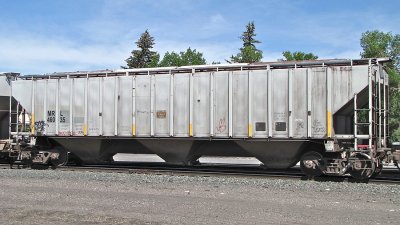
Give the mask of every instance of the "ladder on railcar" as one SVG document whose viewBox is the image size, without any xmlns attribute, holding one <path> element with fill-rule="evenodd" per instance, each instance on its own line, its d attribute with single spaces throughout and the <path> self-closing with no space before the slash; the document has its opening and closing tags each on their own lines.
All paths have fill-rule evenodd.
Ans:
<svg viewBox="0 0 400 225">
<path fill-rule="evenodd" d="M 25 140 L 25 138 L 29 136 L 29 132 L 27 132 L 26 112 L 25 110 L 21 105 L 19 101 L 18 100 L 16 105 L 17 106 L 13 105 L 13 99 L 12 95 L 10 95 L 9 116 L 9 140 L 8 140 L 10 147 L 9 151 L 12 155 L 14 151 L 18 151 L 20 150 L 20 146 Z"/>
<path fill-rule="evenodd" d="M 354 151 L 358 151 L 365 150 L 372 154 L 376 153 L 379 149 L 387 148 L 387 144 L 386 141 L 388 133 L 388 116 L 387 118 L 388 110 L 387 108 L 388 104 L 388 95 L 387 82 L 385 77 L 378 77 L 376 70 L 372 72 L 372 68 L 370 64 L 369 69 L 368 100 L 368 108 L 358 108 L 357 99 L 357 94 L 354 95 Z M 368 121 L 359 121 L 359 112 L 368 112 Z M 360 127 L 365 127 L 368 126 L 368 134 L 359 134 Z M 368 140 L 368 144 L 359 144 L 359 140 Z"/>
<path fill-rule="evenodd" d="M 9 141 L 12 148 L 11 150 L 17 148 L 15 147 L 19 145 L 19 139 L 20 141 L 19 134 L 19 116 L 20 112 L 19 111 L 20 105 L 18 101 L 17 106 L 15 110 L 13 108 L 12 96 L 10 96 L 10 101 L 9 120 Z"/>
</svg>

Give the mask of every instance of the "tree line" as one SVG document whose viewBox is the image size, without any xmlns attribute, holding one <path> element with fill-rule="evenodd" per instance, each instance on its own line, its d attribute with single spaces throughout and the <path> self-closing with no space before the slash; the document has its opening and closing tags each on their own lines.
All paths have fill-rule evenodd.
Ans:
<svg viewBox="0 0 400 225">
<path fill-rule="evenodd" d="M 208 64 L 207 63 L 202 53 L 189 47 L 186 51 L 182 51 L 178 53 L 173 51 L 171 52 L 166 52 L 162 58 L 160 58 L 160 54 L 152 50 L 155 44 L 155 39 L 150 34 L 148 30 L 146 30 L 135 43 L 137 47 L 126 60 L 126 65 L 121 68 L 139 68 L 162 67 L 177 66 L 200 65 Z M 255 39 L 256 35 L 254 22 L 250 22 L 246 25 L 246 29 L 239 38 L 242 40 L 243 44 L 238 53 L 225 60 L 227 63 L 249 63 L 260 62 L 263 57 L 263 52 L 256 47 L 256 44 L 261 43 L 260 41 Z M 283 53 L 283 59 L 278 59 L 283 61 L 298 60 L 313 60 L 319 57 L 311 53 L 306 53 L 298 51 L 295 52 L 285 51 Z M 213 62 L 210 64 L 218 64 L 221 62 Z"/>
<path fill-rule="evenodd" d="M 389 77 L 389 84 L 390 88 L 389 93 L 390 102 L 389 109 L 390 116 L 389 125 L 389 130 L 391 137 L 391 141 L 400 141 L 400 94 L 399 90 L 400 86 L 400 35 L 389 32 L 384 32 L 377 30 L 373 30 L 361 33 L 360 44 L 362 51 L 359 55 L 363 58 L 368 58 L 389 57 L 392 61 L 385 65 L 385 69 L 388 73 Z M 146 29 L 136 43 L 137 47 L 126 60 L 126 65 L 121 68 L 138 68 L 161 67 L 177 66 L 200 65 L 208 64 L 207 63 L 202 53 L 190 48 L 184 51 L 178 53 L 173 51 L 165 53 L 162 59 L 159 53 L 152 50 L 155 44 L 155 40 Z M 248 63 L 261 62 L 264 53 L 255 46 L 262 42 L 256 39 L 255 26 L 254 22 L 249 22 L 246 26 L 245 30 L 240 37 L 243 43 L 238 53 L 225 60 L 228 63 Z M 312 53 L 307 53 L 300 51 L 285 51 L 281 53 L 283 57 L 277 61 L 290 61 L 313 60 L 318 59 L 318 56 Z M 218 64 L 221 62 L 212 62 L 212 64 Z"/>
</svg>

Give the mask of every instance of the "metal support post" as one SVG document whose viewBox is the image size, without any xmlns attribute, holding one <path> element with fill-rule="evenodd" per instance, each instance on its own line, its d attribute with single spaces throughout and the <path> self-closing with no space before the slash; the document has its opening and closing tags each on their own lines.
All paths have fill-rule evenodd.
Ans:
<svg viewBox="0 0 400 225">
<path fill-rule="evenodd" d="M 358 140 L 357 136 L 358 134 L 357 119 L 358 121 L 357 114 L 357 94 L 355 94 L 354 97 L 354 150 L 357 151 L 358 149 Z"/>
</svg>

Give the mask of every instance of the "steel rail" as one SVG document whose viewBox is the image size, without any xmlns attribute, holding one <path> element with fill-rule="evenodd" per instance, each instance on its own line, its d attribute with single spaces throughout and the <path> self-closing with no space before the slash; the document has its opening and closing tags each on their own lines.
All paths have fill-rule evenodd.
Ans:
<svg viewBox="0 0 400 225">
<path fill-rule="evenodd" d="M 256 178 L 288 179 L 297 180 L 311 180 L 319 182 L 338 182 L 361 183 L 386 184 L 400 184 L 400 175 L 398 171 L 387 171 L 376 177 L 368 180 L 358 180 L 346 175 L 347 176 L 334 176 L 308 177 L 303 174 L 299 169 L 291 168 L 286 170 L 272 169 L 266 169 L 260 166 L 246 165 L 239 166 L 235 165 L 211 164 L 195 166 L 177 166 L 149 163 L 139 163 L 134 165 L 123 163 L 117 163 L 111 164 L 88 165 L 82 166 L 68 165 L 57 168 L 57 170 L 66 171 L 75 171 L 113 173 L 142 174 L 168 175 L 181 176 L 202 176 L 207 177 L 214 176 L 218 177 L 222 176 Z M 9 164 L 0 164 L 0 169 L 8 169 L 10 168 Z M 36 169 L 45 169 L 48 167 L 36 167 Z M 13 168 L 21 168 L 20 166 L 16 167 Z"/>
</svg>

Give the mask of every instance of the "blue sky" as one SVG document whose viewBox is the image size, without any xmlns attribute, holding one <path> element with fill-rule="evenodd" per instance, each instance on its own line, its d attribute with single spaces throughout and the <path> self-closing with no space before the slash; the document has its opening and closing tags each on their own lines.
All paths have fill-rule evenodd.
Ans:
<svg viewBox="0 0 400 225">
<path fill-rule="evenodd" d="M 361 51 L 359 40 L 362 32 L 375 29 L 387 32 L 400 33 L 400 1 L 338 0 L 334 1 L 302 0 L 249 0 L 245 1 L 205 0 L 155 0 L 151 1 L 119 0 L 88 0 L 84 1 L 72 0 L 57 1 L 51 0 L 15 0 L 11 1 L 0 0 L 0 71 L 16 71 L 25 74 L 40 74 L 61 71 L 93 70 L 102 69 L 115 69 L 125 64 L 125 60 L 136 47 L 134 43 L 146 28 L 156 40 L 155 50 L 162 54 L 168 51 L 182 51 L 190 47 L 203 52 L 207 62 L 221 61 L 236 53 L 241 46 L 240 36 L 249 21 L 255 21 L 257 37 L 262 43 L 257 46 L 264 52 L 263 61 L 275 61 L 282 57 L 283 50 L 312 52 L 322 58 L 358 58 Z"/>
</svg>

